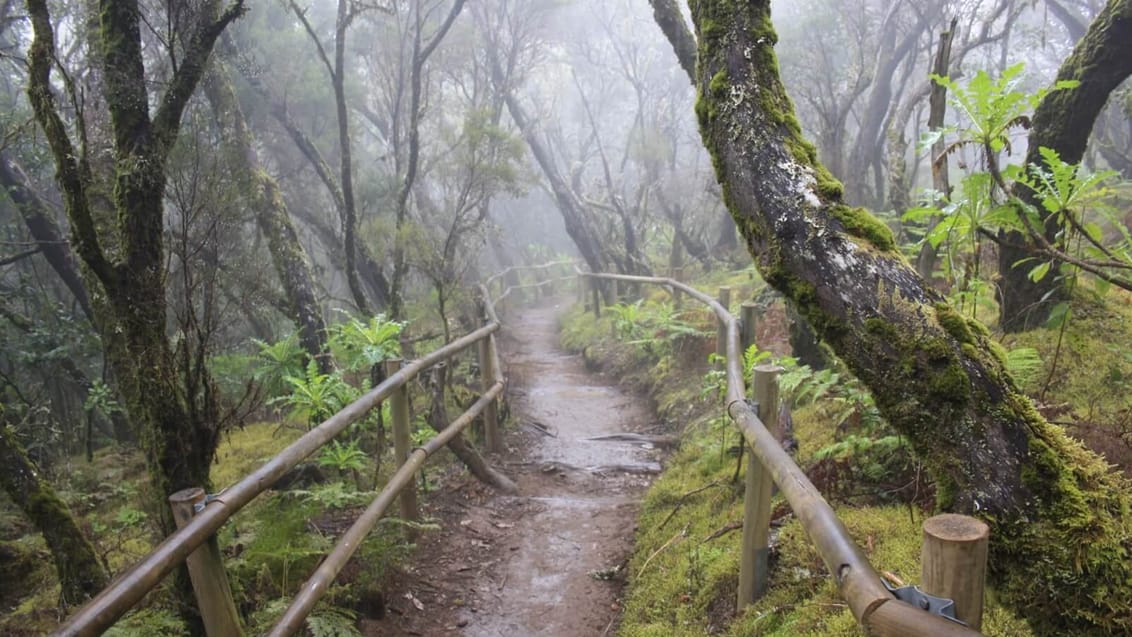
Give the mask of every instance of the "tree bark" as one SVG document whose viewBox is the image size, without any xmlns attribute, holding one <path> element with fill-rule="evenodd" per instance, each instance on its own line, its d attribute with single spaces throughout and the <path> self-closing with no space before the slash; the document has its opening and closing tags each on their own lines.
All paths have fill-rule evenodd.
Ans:
<svg viewBox="0 0 1132 637">
<path fill-rule="evenodd" d="M 649 0 L 654 12 L 654 19 L 672 45 L 678 61 L 690 79 L 694 78 L 695 70 L 697 44 L 695 38 L 689 30 L 675 0 Z"/>
<path fill-rule="evenodd" d="M 49 213 L 50 209 L 31 186 L 22 168 L 12 159 L 0 153 L 0 182 L 19 211 L 30 234 L 38 243 L 42 254 L 78 303 L 87 319 L 93 321 L 93 313 L 87 291 L 75 266 L 74 255 L 54 220 Z"/>
<path fill-rule="evenodd" d="M 925 285 L 898 251 L 887 227 L 863 210 L 844 205 L 841 187 L 816 160 L 814 147 L 805 140 L 779 76 L 768 0 L 735 3 L 718 0 L 695 0 L 691 7 L 699 39 L 696 112 L 729 208 L 764 278 L 792 301 L 818 334 L 871 390 L 883 415 L 908 441 L 936 478 L 939 508 L 979 516 L 992 526 L 991 578 L 1001 598 L 1030 620 L 1036 634 L 1116 634 L 1132 629 L 1129 553 L 1132 543 L 1127 519 L 1132 501 L 1128 482 L 1108 469 L 1107 464 L 1041 418 L 1005 371 L 1004 355 L 980 323 L 960 316 L 939 293 Z"/>
<path fill-rule="evenodd" d="M 315 284 L 306 253 L 299 240 L 277 182 L 266 171 L 261 162 L 225 65 L 217 63 L 205 83 L 204 89 L 214 113 L 241 163 L 239 169 L 245 171 L 248 184 L 248 191 L 257 226 L 267 242 L 274 267 L 282 285 L 290 316 L 298 326 L 300 343 L 312 359 L 317 360 L 321 373 L 329 373 L 332 366 L 326 340 L 326 324 L 315 291 Z"/>
<path fill-rule="evenodd" d="M 1038 150 L 1043 146 L 1057 151 L 1062 160 L 1071 164 L 1081 161 L 1094 124 L 1113 90 L 1132 74 L 1132 0 L 1109 0 L 1059 70 L 1056 81 L 1075 80 L 1080 83 L 1078 88 L 1048 92 L 1035 110 L 1024 167 L 1044 166 Z M 1045 324 L 1054 305 L 1066 299 L 1065 282 L 1052 275 L 1058 268 L 1051 268 L 1051 274 L 1036 282 L 1028 278 L 1033 262 L 1018 263 L 1034 254 L 1021 232 L 1003 233 L 999 253 L 999 280 L 1000 326 L 1007 332 L 1021 331 Z M 1042 210 L 1035 192 L 1020 186 L 1015 194 L 1026 204 Z M 1044 233 L 1051 244 L 1057 244 L 1055 219 L 1051 216 L 1046 218 Z"/>
<path fill-rule="evenodd" d="M 57 109 L 50 76 L 57 58 L 54 31 L 45 0 L 26 0 L 34 37 L 28 52 L 29 78 L 28 97 L 53 155 L 75 251 L 87 266 L 84 274 L 107 361 L 113 371 L 131 418 L 138 424 L 152 476 L 150 501 L 166 532 L 174 530 L 173 518 L 164 503 L 166 495 L 187 487 L 209 485 L 209 470 L 218 439 L 218 406 L 206 368 L 199 366 L 197 378 L 182 378 L 166 333 L 164 230 L 163 204 L 168 156 L 180 132 L 181 115 L 202 76 L 213 45 L 223 30 L 245 11 L 241 0 L 237 0 L 221 13 L 218 0 L 205 2 L 198 27 L 184 37 L 185 51 L 151 117 L 140 31 L 142 9 L 135 0 L 101 0 L 99 16 L 105 99 L 110 114 L 115 172 L 113 203 L 117 213 L 117 227 L 103 231 L 97 227 L 92 212 L 91 171 L 84 149 L 76 148 Z M 118 252 L 109 256 L 103 249 L 103 232 L 111 233 Z"/>
<path fill-rule="evenodd" d="M 60 584 L 60 605 L 64 608 L 78 605 L 92 597 L 108 584 L 108 576 L 90 541 L 78 525 L 73 515 L 48 482 L 42 479 L 10 427 L 0 421 L 0 485 L 16 505 L 42 535 L 51 553 Z"/>
</svg>

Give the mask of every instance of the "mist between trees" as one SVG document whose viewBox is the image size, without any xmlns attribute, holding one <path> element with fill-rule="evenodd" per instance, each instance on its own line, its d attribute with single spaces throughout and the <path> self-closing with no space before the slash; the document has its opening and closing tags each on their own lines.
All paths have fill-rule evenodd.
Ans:
<svg viewBox="0 0 1132 637">
<path fill-rule="evenodd" d="M 805 0 L 770 4 L 625 0 L 373 0 L 161 3 L 0 1 L 2 88 L 0 182 L 5 187 L 0 312 L 4 486 L 14 504 L 41 530 L 75 523 L 51 487 L 73 464 L 109 448 L 140 449 L 151 478 L 138 500 L 159 532 L 172 527 L 164 495 L 190 486 L 210 487 L 217 444 L 226 431 L 269 414 L 295 384 L 352 375 L 360 381 L 385 358 L 450 340 L 480 323 L 473 286 L 500 268 L 571 254 L 592 270 L 633 274 L 731 269 L 756 261 L 764 278 L 877 395 L 878 406 L 895 427 L 923 442 L 917 448 L 942 486 L 939 506 L 993 517 L 1002 538 L 997 584 L 1017 606 L 1065 630 L 1127 631 L 1128 487 L 1036 414 L 1012 383 L 984 324 L 1012 332 L 1072 319 L 1072 299 L 1083 287 L 1103 295 L 1131 289 L 1127 178 L 1132 178 L 1131 3 L 1126 0 L 907 2 Z M 94 593 L 110 574 L 89 540 L 52 542 L 67 607 Z M 1076 555 L 1048 555 L 1054 545 L 1093 547 Z M 1046 583 L 1042 596 L 1026 592 L 1025 577 Z M 1060 528 L 1068 506 L 1078 521 Z"/>
</svg>

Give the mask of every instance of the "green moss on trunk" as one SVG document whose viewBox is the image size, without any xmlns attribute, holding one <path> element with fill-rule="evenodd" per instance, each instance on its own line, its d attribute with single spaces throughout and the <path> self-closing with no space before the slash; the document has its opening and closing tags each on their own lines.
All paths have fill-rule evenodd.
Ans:
<svg viewBox="0 0 1132 637">
<path fill-rule="evenodd" d="M 700 38 L 697 87 L 701 132 L 723 188 L 725 200 L 764 278 L 794 301 L 800 313 L 873 392 L 879 408 L 894 428 L 904 435 L 938 481 L 940 508 L 977 515 L 992 525 L 990 568 L 993 586 L 1041 635 L 1124 634 L 1132 629 L 1132 535 L 1127 521 L 1130 495 L 1128 483 L 1038 415 L 1005 371 L 1001 352 L 982 327 L 956 313 L 939 293 L 928 287 L 894 249 L 890 232 L 866 211 L 849 208 L 803 137 L 778 74 L 768 0 L 741 3 L 700 0 L 691 3 L 694 23 L 711 25 L 713 38 Z M 724 91 L 719 78 L 725 76 L 731 85 Z"/>
<path fill-rule="evenodd" d="M 48 483 L 41 479 L 36 468 L 30 461 L 11 428 L 0 421 L 0 486 L 43 536 L 51 553 L 60 585 L 60 605 L 64 608 L 80 604 L 93 596 L 107 584 L 108 577 L 89 540 L 79 527 L 70 511 Z"/>
</svg>

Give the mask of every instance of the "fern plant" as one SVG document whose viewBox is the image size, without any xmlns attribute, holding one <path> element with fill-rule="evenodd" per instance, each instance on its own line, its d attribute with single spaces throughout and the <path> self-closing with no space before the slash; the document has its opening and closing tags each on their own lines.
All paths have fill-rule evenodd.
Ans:
<svg viewBox="0 0 1132 637">
<path fill-rule="evenodd" d="M 355 439 L 344 445 L 336 440 L 322 447 L 317 462 L 320 466 L 332 468 L 342 474 L 349 473 L 352 477 L 357 488 L 361 490 L 359 472 L 367 467 L 369 457 L 358 447 L 358 443 Z"/>
<path fill-rule="evenodd" d="M 299 345 L 297 333 L 293 333 L 283 339 L 272 343 L 256 339 L 251 339 L 258 349 L 255 362 L 254 380 L 261 386 L 268 397 L 277 398 L 291 390 L 287 378 L 301 377 L 304 373 L 305 350 Z"/>
<path fill-rule="evenodd" d="M 278 403 L 284 404 L 291 408 L 291 416 L 305 421 L 309 428 L 340 410 L 358 397 L 359 392 L 341 379 L 338 374 L 324 374 L 320 372 L 316 361 L 310 360 L 307 365 L 305 374 L 301 376 L 288 376 L 284 379 L 291 389 L 289 394 L 272 399 L 269 403 L 273 404 Z"/>
<path fill-rule="evenodd" d="M 329 343 L 338 361 L 345 369 L 353 371 L 370 368 L 388 359 L 394 358 L 400 355 L 400 335 L 406 323 L 390 320 L 382 313 L 364 322 L 354 317 L 329 328 Z"/>
</svg>

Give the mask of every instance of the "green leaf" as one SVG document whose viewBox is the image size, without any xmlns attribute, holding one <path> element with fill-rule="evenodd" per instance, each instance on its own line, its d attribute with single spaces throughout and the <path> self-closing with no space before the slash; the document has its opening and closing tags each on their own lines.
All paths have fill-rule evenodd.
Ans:
<svg viewBox="0 0 1132 637">
<path fill-rule="evenodd" d="M 1051 266 L 1051 263 L 1047 261 L 1038 265 L 1030 270 L 1028 274 L 1028 278 L 1035 283 L 1041 281 L 1048 273 Z"/>
</svg>

